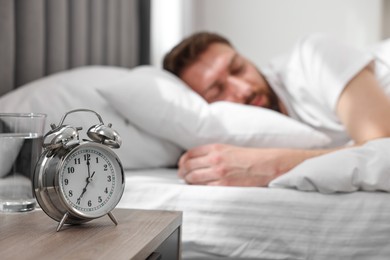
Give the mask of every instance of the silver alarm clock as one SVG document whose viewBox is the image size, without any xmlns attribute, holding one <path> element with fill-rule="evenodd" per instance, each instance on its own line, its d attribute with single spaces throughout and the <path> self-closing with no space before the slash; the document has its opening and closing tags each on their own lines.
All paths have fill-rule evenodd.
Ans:
<svg viewBox="0 0 390 260">
<path fill-rule="evenodd" d="M 61 229 L 64 224 L 80 224 L 103 216 L 107 214 L 117 226 L 117 221 L 111 212 L 119 202 L 123 194 L 125 182 L 123 168 L 118 156 L 113 152 L 112 148 L 119 148 L 121 144 L 121 139 L 118 133 L 111 128 L 111 124 L 105 125 L 100 115 L 93 110 L 85 109 L 76 109 L 66 113 L 57 126 L 52 124 L 51 129 L 44 137 L 43 146 L 44 150 L 36 165 L 33 178 L 33 188 L 38 203 L 44 212 L 53 219 L 59 222 L 57 232 Z M 67 115 L 78 112 L 90 112 L 95 114 L 101 123 L 91 126 L 87 131 L 87 135 L 91 140 L 80 140 L 79 133 L 82 128 L 63 124 Z"/>
</svg>

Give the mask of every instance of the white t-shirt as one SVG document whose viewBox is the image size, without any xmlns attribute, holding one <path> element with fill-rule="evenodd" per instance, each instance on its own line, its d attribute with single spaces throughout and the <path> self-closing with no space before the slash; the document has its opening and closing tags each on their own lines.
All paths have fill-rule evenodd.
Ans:
<svg viewBox="0 0 390 260">
<path fill-rule="evenodd" d="M 340 121 L 336 113 L 336 109 L 339 97 L 343 90 L 350 80 L 373 61 L 376 61 L 375 57 L 372 52 L 359 50 L 350 47 L 342 44 L 327 36 L 319 34 L 315 34 L 304 38 L 296 44 L 291 53 L 274 60 L 266 66 L 262 67 L 261 71 L 269 83 L 271 87 L 285 105 L 288 112 L 289 116 L 314 128 L 326 134 L 331 138 L 332 142 L 329 147 L 344 145 L 351 141 L 344 126 Z M 387 78 L 382 75 L 390 75 L 388 67 L 379 64 L 378 77 Z"/>
</svg>

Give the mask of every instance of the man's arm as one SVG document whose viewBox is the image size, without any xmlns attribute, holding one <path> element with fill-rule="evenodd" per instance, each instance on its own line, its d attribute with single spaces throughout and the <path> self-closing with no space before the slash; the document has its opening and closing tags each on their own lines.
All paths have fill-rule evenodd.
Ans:
<svg viewBox="0 0 390 260">
<path fill-rule="evenodd" d="M 381 88 L 370 67 L 366 67 L 350 81 L 340 96 L 337 108 L 337 113 L 340 119 L 345 126 L 349 134 L 356 144 L 360 144 L 373 139 L 390 136 L 390 100 Z"/>
<path fill-rule="evenodd" d="M 267 186 L 270 181 L 287 172 L 305 160 L 343 148 L 341 147 L 333 149 L 319 150 L 287 149 L 267 149 L 247 148 L 218 144 L 211 144 L 192 149 L 183 155 L 179 162 L 179 175 L 191 184 L 235 186 Z M 372 71 L 367 66 L 349 82 L 340 96 L 336 111 L 351 137 L 357 145 L 373 139 L 390 136 L 390 101 L 379 85 Z"/>
<path fill-rule="evenodd" d="M 269 148 L 246 148 L 223 144 L 211 144 L 194 148 L 190 150 L 181 157 L 179 163 L 179 176 L 183 178 L 188 184 L 207 185 L 232 186 L 267 186 L 269 182 L 288 171 L 305 160 L 334 150 L 312 150 Z"/>
</svg>

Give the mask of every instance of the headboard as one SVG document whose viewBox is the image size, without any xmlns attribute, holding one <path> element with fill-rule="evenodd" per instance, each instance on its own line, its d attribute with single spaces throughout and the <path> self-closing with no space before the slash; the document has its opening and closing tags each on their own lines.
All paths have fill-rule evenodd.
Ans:
<svg viewBox="0 0 390 260">
<path fill-rule="evenodd" d="M 139 53 L 145 53 L 139 49 L 144 45 L 139 39 L 146 39 L 140 33 L 148 33 L 148 28 L 140 29 L 141 24 L 146 18 L 141 19 L 141 6 L 142 0 L 0 0 L 0 95 L 31 81 L 53 73 L 81 66 L 92 65 L 105 65 L 131 68 L 139 64 L 141 59 Z"/>
</svg>

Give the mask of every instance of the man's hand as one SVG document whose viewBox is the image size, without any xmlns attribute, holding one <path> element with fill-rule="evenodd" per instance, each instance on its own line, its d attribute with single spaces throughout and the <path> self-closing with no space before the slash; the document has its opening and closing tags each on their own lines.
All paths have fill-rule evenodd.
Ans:
<svg viewBox="0 0 390 260">
<path fill-rule="evenodd" d="M 221 144 L 211 144 L 198 147 L 190 150 L 181 157 L 179 163 L 179 176 L 183 178 L 188 184 L 214 185 L 229 186 L 267 186 L 272 180 L 288 171 L 306 159 L 323 154 L 330 151 L 322 150 L 306 150 L 284 149 L 270 149 L 248 148 L 239 147 Z"/>
</svg>

